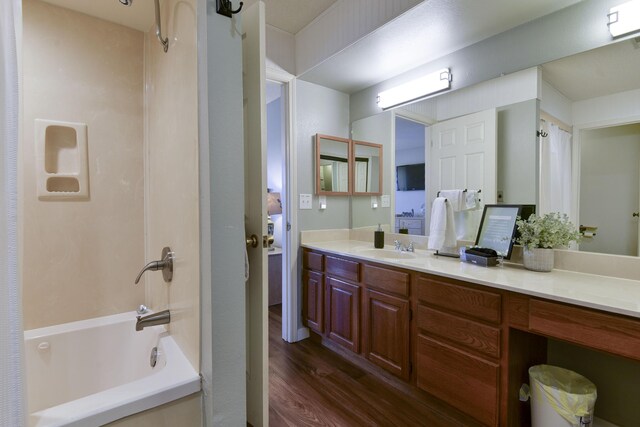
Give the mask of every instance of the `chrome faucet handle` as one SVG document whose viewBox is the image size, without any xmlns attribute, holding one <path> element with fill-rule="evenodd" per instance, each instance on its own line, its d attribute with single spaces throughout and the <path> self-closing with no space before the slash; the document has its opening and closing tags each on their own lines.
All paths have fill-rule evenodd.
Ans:
<svg viewBox="0 0 640 427">
<path fill-rule="evenodd" d="M 400 250 L 402 246 L 402 243 L 398 240 L 396 240 L 398 239 L 394 240 L 395 249 L 398 250 Z"/>
<path fill-rule="evenodd" d="M 414 242 L 412 241 L 411 240 L 406 250 L 409 252 L 415 252 Z"/>
<path fill-rule="evenodd" d="M 172 281 L 173 271 L 173 262 L 175 255 L 169 247 L 164 247 L 161 256 L 161 260 L 156 261 L 152 261 L 145 265 L 138 275 L 135 280 L 135 284 L 138 284 L 143 274 L 147 271 L 153 271 L 162 270 L 163 276 L 164 281 L 168 283 Z"/>
</svg>

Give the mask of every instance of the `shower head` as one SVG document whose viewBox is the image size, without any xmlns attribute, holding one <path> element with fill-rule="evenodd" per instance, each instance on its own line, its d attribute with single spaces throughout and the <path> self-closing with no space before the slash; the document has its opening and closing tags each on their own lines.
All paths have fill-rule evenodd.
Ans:
<svg viewBox="0 0 640 427">
<path fill-rule="evenodd" d="M 133 2 L 133 0 L 119 0 L 119 2 L 123 5 L 127 6 L 131 6 Z"/>
</svg>

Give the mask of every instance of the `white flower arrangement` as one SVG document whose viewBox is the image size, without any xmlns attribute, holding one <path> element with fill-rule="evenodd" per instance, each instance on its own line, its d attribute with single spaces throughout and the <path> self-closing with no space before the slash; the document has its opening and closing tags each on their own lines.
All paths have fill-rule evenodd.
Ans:
<svg viewBox="0 0 640 427">
<path fill-rule="evenodd" d="M 538 248 L 551 248 L 564 247 L 568 246 L 570 242 L 580 242 L 581 235 L 574 225 L 569 219 L 567 215 L 554 212 L 538 216 L 534 213 L 526 220 L 519 218 L 516 222 L 520 235 L 516 240 L 517 243 L 523 246 L 527 249 Z"/>
</svg>

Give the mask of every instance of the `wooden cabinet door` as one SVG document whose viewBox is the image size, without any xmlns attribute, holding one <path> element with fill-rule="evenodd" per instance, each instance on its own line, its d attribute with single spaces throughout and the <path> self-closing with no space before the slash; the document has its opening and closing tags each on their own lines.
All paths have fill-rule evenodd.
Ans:
<svg viewBox="0 0 640 427">
<path fill-rule="evenodd" d="M 359 286 L 329 277 L 327 277 L 325 298 L 327 321 L 326 320 L 327 334 L 328 338 L 354 352 L 359 352 L 360 348 L 360 343 L 359 334 L 360 326 L 359 322 L 360 316 L 360 288 Z"/>
<path fill-rule="evenodd" d="M 323 274 L 305 269 L 303 272 L 303 318 L 305 319 L 307 327 L 321 334 L 324 329 L 324 299 Z"/>
<path fill-rule="evenodd" d="M 404 380 L 409 380 L 410 373 L 409 364 L 410 351 L 409 324 L 409 312 L 410 306 L 408 300 L 365 289 L 363 330 L 364 336 L 364 354 L 372 362 Z"/>
</svg>

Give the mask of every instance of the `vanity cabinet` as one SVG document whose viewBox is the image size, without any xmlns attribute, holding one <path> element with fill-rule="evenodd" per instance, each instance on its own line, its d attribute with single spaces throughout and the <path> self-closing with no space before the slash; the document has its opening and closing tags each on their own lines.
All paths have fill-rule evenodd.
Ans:
<svg viewBox="0 0 640 427">
<path fill-rule="evenodd" d="M 519 402 L 518 392 L 521 385 L 528 382 L 528 367 L 547 362 L 547 341 L 548 337 L 603 351 L 640 362 L 640 319 L 463 281 L 358 259 L 353 257 L 330 254 L 305 248 L 303 280 L 305 324 L 317 334 L 328 347 L 341 351 L 345 348 L 353 353 L 346 352 L 356 363 L 374 365 L 469 415 L 485 426 L 530 426 L 530 402 Z"/>
<path fill-rule="evenodd" d="M 417 335 L 417 386 L 463 411 L 485 424 L 493 426 L 497 425 L 499 410 L 500 348 L 501 295 L 473 288 L 454 281 L 433 276 L 421 276 L 418 280 Z"/>
</svg>

